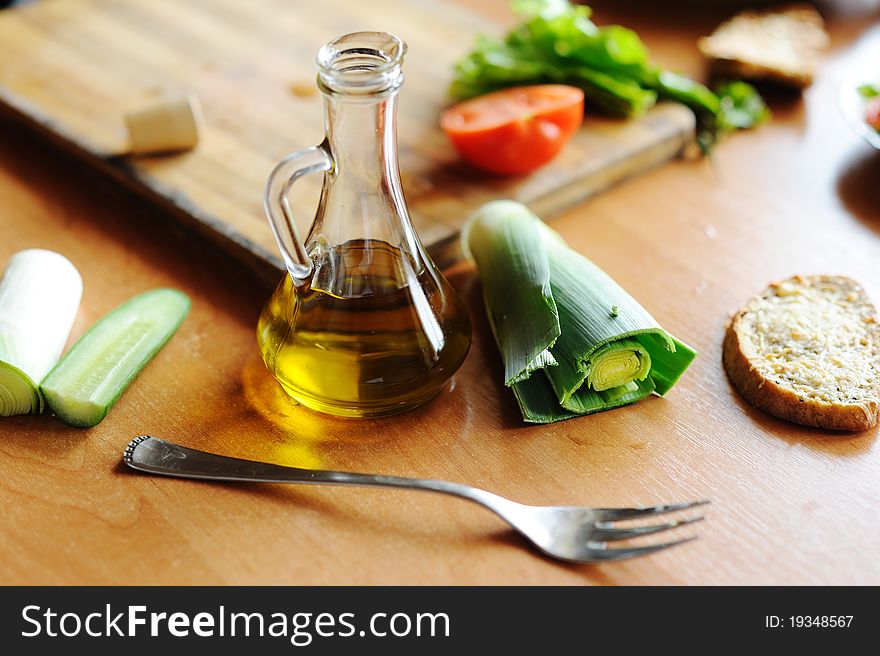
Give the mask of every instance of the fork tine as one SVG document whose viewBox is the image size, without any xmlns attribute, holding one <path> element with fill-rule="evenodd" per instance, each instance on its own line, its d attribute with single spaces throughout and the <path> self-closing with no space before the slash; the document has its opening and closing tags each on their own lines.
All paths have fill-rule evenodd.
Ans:
<svg viewBox="0 0 880 656">
<path fill-rule="evenodd" d="M 711 503 L 708 499 L 701 499 L 689 502 L 636 508 L 599 508 L 594 510 L 598 521 L 612 521 L 657 515 L 680 511 Z"/>
<path fill-rule="evenodd" d="M 614 549 L 610 549 L 597 546 L 604 543 L 592 543 L 598 545 L 590 550 L 589 562 L 608 561 L 616 561 L 634 558 L 651 554 L 696 540 L 698 536 L 691 536 L 678 540 L 664 543 L 642 547 L 638 547 Z"/>
<path fill-rule="evenodd" d="M 673 521 L 661 524 L 648 526 L 627 528 L 616 528 L 608 523 L 597 522 L 594 526 L 594 535 L 603 541 L 607 541 L 624 540 L 653 534 L 674 529 L 678 527 L 705 520 L 703 516 Z"/>
</svg>

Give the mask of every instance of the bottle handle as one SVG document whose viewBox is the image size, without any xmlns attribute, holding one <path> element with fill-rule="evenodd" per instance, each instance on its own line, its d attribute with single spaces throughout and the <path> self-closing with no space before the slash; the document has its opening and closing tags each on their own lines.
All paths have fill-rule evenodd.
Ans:
<svg viewBox="0 0 880 656">
<path fill-rule="evenodd" d="M 313 264 L 298 233 L 288 197 L 289 191 L 294 182 L 304 175 L 330 171 L 334 166 L 334 161 L 328 152 L 322 147 L 318 146 L 295 152 L 288 155 L 277 165 L 270 175 L 264 194 L 264 209 L 288 272 L 294 284 L 300 284 L 312 274 Z"/>
</svg>

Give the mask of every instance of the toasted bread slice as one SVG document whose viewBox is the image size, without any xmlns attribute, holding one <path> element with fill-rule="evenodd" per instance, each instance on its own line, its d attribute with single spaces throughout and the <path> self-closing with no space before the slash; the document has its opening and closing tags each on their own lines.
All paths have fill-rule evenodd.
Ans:
<svg viewBox="0 0 880 656">
<path fill-rule="evenodd" d="M 858 431 L 876 426 L 880 409 L 880 330 L 875 309 L 858 283 L 848 278 L 837 276 L 797 276 L 770 286 L 733 316 L 728 326 L 723 346 L 723 364 L 733 385 L 749 403 L 775 416 L 801 424 L 835 430 Z"/>
<path fill-rule="evenodd" d="M 759 12 L 746 10 L 719 26 L 711 36 L 701 38 L 697 44 L 702 53 L 712 61 L 714 72 L 719 75 L 750 79 L 767 79 L 804 89 L 811 84 L 823 50 L 827 47 L 829 40 L 822 17 L 811 5 L 794 5 L 779 9 Z"/>
</svg>

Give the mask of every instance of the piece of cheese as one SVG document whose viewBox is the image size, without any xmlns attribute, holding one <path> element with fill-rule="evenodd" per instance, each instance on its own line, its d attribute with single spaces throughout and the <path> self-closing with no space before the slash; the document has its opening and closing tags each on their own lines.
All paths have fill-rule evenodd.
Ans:
<svg viewBox="0 0 880 656">
<path fill-rule="evenodd" d="M 193 149 L 198 143 L 201 123 L 201 109 L 194 93 L 165 95 L 149 104 L 130 111 L 124 116 L 129 138 L 128 153 L 135 155 L 176 152 Z"/>
</svg>

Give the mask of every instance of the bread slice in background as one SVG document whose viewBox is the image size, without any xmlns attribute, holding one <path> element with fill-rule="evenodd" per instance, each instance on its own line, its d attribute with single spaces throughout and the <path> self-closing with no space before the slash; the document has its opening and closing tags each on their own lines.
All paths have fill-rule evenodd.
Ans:
<svg viewBox="0 0 880 656">
<path fill-rule="evenodd" d="M 859 284 L 846 276 L 797 276 L 771 285 L 734 315 L 729 323 L 723 345 L 723 364 L 733 385 L 749 403 L 773 415 L 796 423 L 828 429 L 851 431 L 866 430 L 876 425 L 880 411 L 880 330 L 875 309 Z"/>
<path fill-rule="evenodd" d="M 760 11 L 744 11 L 719 26 L 711 36 L 701 38 L 698 42 L 699 49 L 712 62 L 713 72 L 719 76 L 756 80 L 770 80 L 802 89 L 812 84 L 822 53 L 830 41 L 821 16 L 811 5 L 791 5 L 780 9 Z"/>
</svg>

